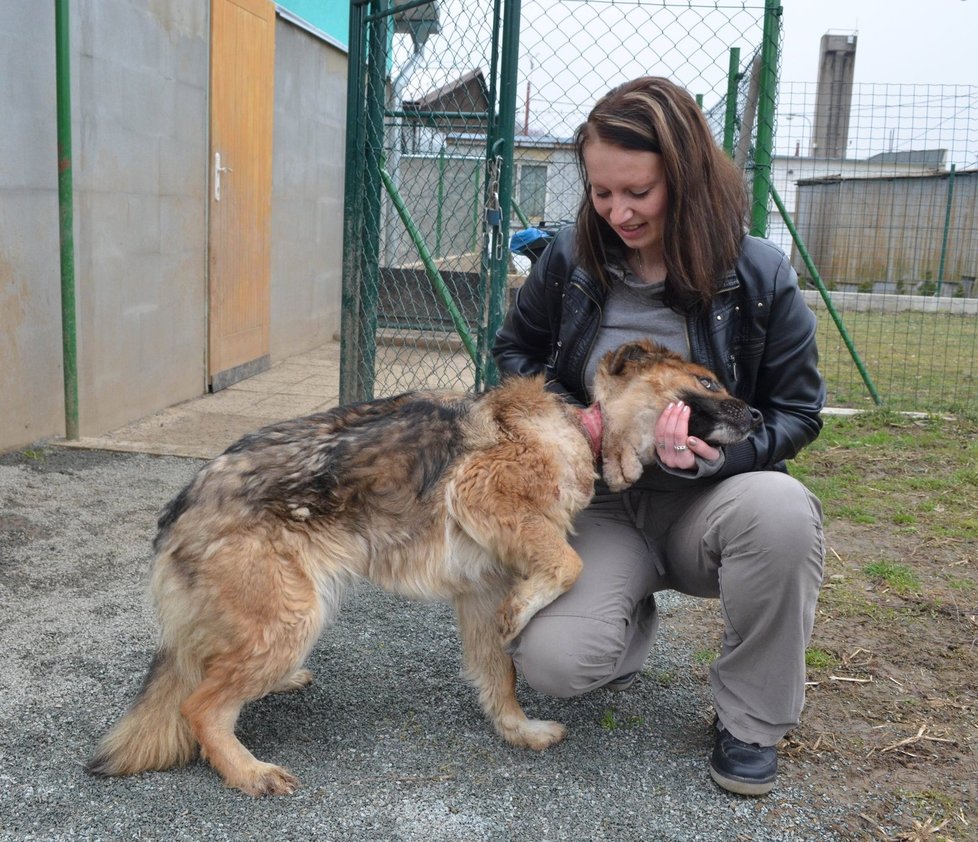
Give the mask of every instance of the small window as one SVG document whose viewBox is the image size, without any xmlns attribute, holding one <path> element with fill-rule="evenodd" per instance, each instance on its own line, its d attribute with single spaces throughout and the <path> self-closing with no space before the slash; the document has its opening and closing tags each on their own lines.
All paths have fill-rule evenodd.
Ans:
<svg viewBox="0 0 978 842">
<path fill-rule="evenodd" d="M 532 219 L 543 219 L 545 215 L 545 208 L 547 181 L 547 165 L 520 164 L 518 178 L 518 201 L 520 208 L 525 216 Z"/>
</svg>

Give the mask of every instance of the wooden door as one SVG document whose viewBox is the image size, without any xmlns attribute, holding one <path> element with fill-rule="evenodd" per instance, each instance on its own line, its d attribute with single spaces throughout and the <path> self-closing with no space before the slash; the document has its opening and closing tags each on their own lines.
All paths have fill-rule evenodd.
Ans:
<svg viewBox="0 0 978 842">
<path fill-rule="evenodd" d="M 269 367 L 270 262 L 275 6 L 272 0 L 211 0 L 210 130 L 211 150 L 209 241 L 208 371 L 213 392 Z"/>
</svg>

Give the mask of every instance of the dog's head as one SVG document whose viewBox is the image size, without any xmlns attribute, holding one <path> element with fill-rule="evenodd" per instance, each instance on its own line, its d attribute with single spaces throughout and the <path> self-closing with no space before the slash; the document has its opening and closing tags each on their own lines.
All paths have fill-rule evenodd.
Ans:
<svg viewBox="0 0 978 842">
<path fill-rule="evenodd" d="M 660 413 L 671 403 L 681 401 L 690 408 L 689 434 L 715 445 L 738 443 L 760 425 L 760 418 L 742 401 L 730 395 L 712 372 L 647 339 L 625 344 L 604 356 L 598 366 L 594 384 L 594 398 L 600 403 L 604 424 L 602 451 L 605 480 L 614 491 L 626 488 L 638 479 L 644 466 L 655 460 L 654 428 Z"/>
</svg>

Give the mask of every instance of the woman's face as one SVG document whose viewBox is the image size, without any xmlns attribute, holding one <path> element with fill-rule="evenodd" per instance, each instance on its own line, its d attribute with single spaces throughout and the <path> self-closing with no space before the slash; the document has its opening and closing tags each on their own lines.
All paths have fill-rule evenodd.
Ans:
<svg viewBox="0 0 978 842">
<path fill-rule="evenodd" d="M 596 211 L 613 229 L 627 247 L 640 251 L 648 247 L 661 250 L 668 206 L 668 192 L 661 155 L 653 152 L 630 150 L 593 138 L 584 145 L 582 152 L 590 189 L 590 197 Z"/>
</svg>

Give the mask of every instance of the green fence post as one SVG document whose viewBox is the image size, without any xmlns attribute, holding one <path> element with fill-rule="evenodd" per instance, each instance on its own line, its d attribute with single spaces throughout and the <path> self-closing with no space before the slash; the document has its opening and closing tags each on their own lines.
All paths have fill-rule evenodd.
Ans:
<svg viewBox="0 0 978 842">
<path fill-rule="evenodd" d="M 73 197 L 70 76 L 70 33 L 68 0 L 55 0 L 55 35 L 59 217 L 63 369 L 66 439 L 73 440 L 79 439 L 76 309 L 73 231 Z"/>
<path fill-rule="evenodd" d="M 734 154 L 734 140 L 737 118 L 737 103 L 738 85 L 740 77 L 740 48 L 732 47 L 729 52 L 729 60 L 725 109 L 723 149 L 732 158 Z"/>
<path fill-rule="evenodd" d="M 342 405 L 363 399 L 361 384 L 363 339 L 360 321 L 360 287 L 363 276 L 363 244 L 364 146 L 363 119 L 347 119 L 345 163 L 343 266 L 341 300 L 341 358 L 339 400 Z M 365 84 L 365 0 L 351 3 L 350 9 L 347 104 L 350 113 L 362 113 Z"/>
<path fill-rule="evenodd" d="M 472 225 L 472 234 L 470 247 L 469 251 L 475 251 L 478 244 L 478 240 L 480 217 L 480 210 L 483 204 L 481 176 L 484 162 L 480 160 L 475 163 L 473 178 L 474 183 Z"/>
<path fill-rule="evenodd" d="M 954 180 L 956 168 L 956 164 L 951 164 L 948 181 L 945 217 L 939 266 L 937 284 L 935 293 L 935 297 L 940 297 L 942 290 L 946 258 L 953 197 Z"/>
<path fill-rule="evenodd" d="M 500 221 L 495 233 L 494 253 L 490 257 L 490 277 L 486 334 L 487 349 L 491 347 L 494 338 L 503 318 L 503 309 L 508 279 L 509 255 L 508 247 L 512 194 L 514 142 L 521 11 L 521 0 L 505 0 L 503 22 L 499 95 L 499 119 L 493 153 L 500 161 L 498 176 Z M 483 382 L 487 385 L 498 383 L 499 375 L 491 354 L 486 352 Z"/>
<path fill-rule="evenodd" d="M 439 258 L 442 257 L 443 215 L 444 193 L 444 187 L 446 168 L 445 149 L 443 144 L 439 151 L 438 170 L 436 221 L 435 256 Z"/>
<path fill-rule="evenodd" d="M 777 80 L 777 63 L 779 48 L 780 18 L 783 10 L 779 0 L 765 0 L 765 10 L 761 56 L 760 82 L 757 109 L 757 124 L 754 163 L 751 233 L 756 236 L 765 237 L 767 232 L 768 210 L 771 185 L 771 171 Z"/>
</svg>

